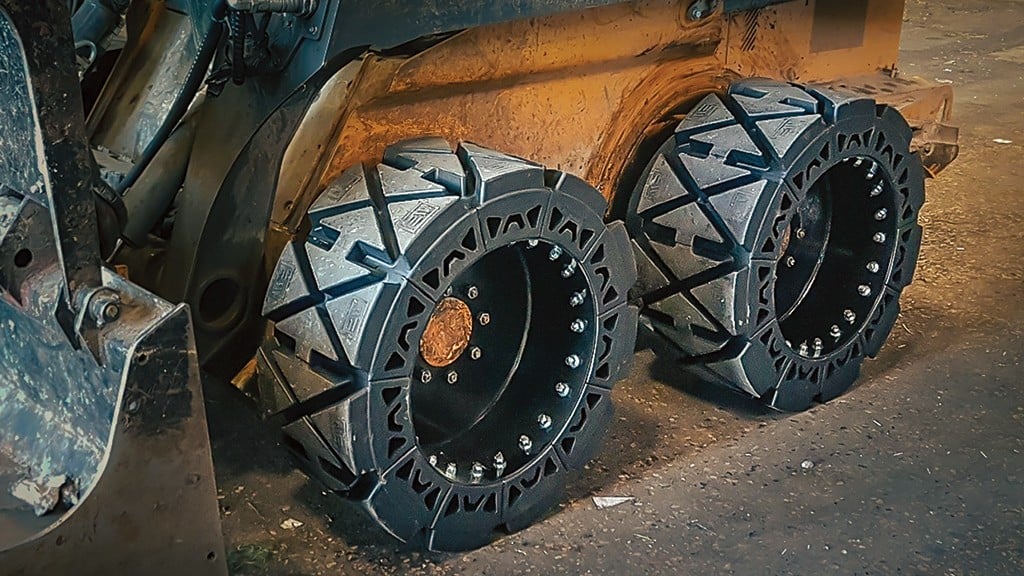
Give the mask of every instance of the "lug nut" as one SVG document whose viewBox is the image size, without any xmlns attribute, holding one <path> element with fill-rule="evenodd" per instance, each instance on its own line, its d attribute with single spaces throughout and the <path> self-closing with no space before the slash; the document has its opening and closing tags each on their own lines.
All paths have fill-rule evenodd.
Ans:
<svg viewBox="0 0 1024 576">
<path fill-rule="evenodd" d="M 804 239 L 806 236 L 806 230 L 802 228 L 798 228 L 796 232 L 796 235 L 798 239 Z"/>
<path fill-rule="evenodd" d="M 878 273 L 880 270 L 880 266 L 878 262 L 873 261 L 868 263 L 866 267 L 869 272 L 874 273 Z"/>
<path fill-rule="evenodd" d="M 472 465 L 471 473 L 472 481 L 477 482 L 482 478 L 484 471 L 483 465 L 478 462 L 474 462 Z"/>
<path fill-rule="evenodd" d="M 506 461 L 504 456 L 502 452 L 495 453 L 493 460 L 493 465 L 498 476 L 502 474 L 506 467 Z"/>
<path fill-rule="evenodd" d="M 573 276 L 578 268 L 578 263 L 574 260 L 562 270 L 561 274 L 562 278 L 567 279 Z"/>
<path fill-rule="evenodd" d="M 549 254 L 549 259 L 552 261 L 556 261 L 561 257 L 563 252 L 561 247 L 557 246 L 553 246 Z"/>
<path fill-rule="evenodd" d="M 823 341 L 819 338 L 814 339 L 814 358 L 820 357 L 823 349 Z"/>
<path fill-rule="evenodd" d="M 853 160 L 853 167 L 857 168 L 861 166 L 862 165 L 864 160 L 862 158 L 858 157 L 854 159 Z"/>
<path fill-rule="evenodd" d="M 545 430 L 549 429 L 552 423 L 552 420 L 550 416 L 546 414 L 540 414 L 537 419 L 538 424 L 541 429 Z"/>
<path fill-rule="evenodd" d="M 482 356 L 482 350 L 478 347 L 472 347 L 470 350 L 470 356 L 472 360 L 479 360 Z"/>
<path fill-rule="evenodd" d="M 804 357 L 808 356 L 809 352 L 809 348 L 806 342 L 804 342 L 800 344 L 799 350 L 799 354 Z"/>
<path fill-rule="evenodd" d="M 887 241 L 887 237 L 884 233 L 880 232 L 877 232 L 873 237 L 874 242 L 875 242 L 879 244 L 883 244 Z"/>
<path fill-rule="evenodd" d="M 587 325 L 586 321 L 582 319 L 574 319 L 570 325 L 570 330 L 575 333 L 579 334 L 583 333 L 586 329 Z"/>
<path fill-rule="evenodd" d="M 792 268 L 796 265 L 796 261 L 795 257 L 791 256 L 787 257 L 785 262 L 787 266 L 787 267 Z"/>
<path fill-rule="evenodd" d="M 529 436 L 525 435 L 521 435 L 519 438 L 519 446 L 522 451 L 526 453 L 529 453 L 533 446 L 532 441 Z"/>
<path fill-rule="evenodd" d="M 528 240 L 527 245 L 529 249 L 536 248 L 539 244 L 539 240 L 535 239 L 530 239 L 532 240 Z"/>
<path fill-rule="evenodd" d="M 875 178 L 877 174 L 878 170 L 878 166 L 877 162 L 872 162 L 872 163 L 866 174 L 866 179 L 870 180 Z"/>
<path fill-rule="evenodd" d="M 585 302 L 586 296 L 586 292 L 584 291 L 573 293 L 569 301 L 571 307 L 577 307 L 581 305 Z"/>
<path fill-rule="evenodd" d="M 457 475 L 457 465 L 453 462 L 448 464 L 446 468 L 445 473 L 448 477 L 453 478 Z"/>
<path fill-rule="evenodd" d="M 872 293 L 870 286 L 866 285 L 860 285 L 858 288 L 858 293 L 862 296 L 867 297 L 871 295 Z"/>
<path fill-rule="evenodd" d="M 881 195 L 884 190 L 884 183 L 880 182 L 875 186 L 873 187 L 870 193 L 870 197 L 876 197 Z"/>
<path fill-rule="evenodd" d="M 447 383 L 455 385 L 458 381 L 459 376 L 456 371 L 453 370 L 448 372 L 447 377 Z"/>
<path fill-rule="evenodd" d="M 432 379 L 432 373 L 428 370 L 422 370 L 420 375 L 420 379 L 422 383 L 429 383 Z"/>
<path fill-rule="evenodd" d="M 478 315 L 478 321 L 481 325 L 485 325 L 490 324 L 491 318 L 489 313 L 484 312 Z"/>
<path fill-rule="evenodd" d="M 438 459 L 436 455 L 430 455 L 428 459 L 429 464 L 433 467 L 437 466 Z"/>
<path fill-rule="evenodd" d="M 842 336 L 841 328 L 837 325 L 833 325 L 830 330 L 830 334 L 833 338 L 838 339 Z"/>
<path fill-rule="evenodd" d="M 886 209 L 882 208 L 875 213 L 874 218 L 878 221 L 884 221 L 887 217 L 888 213 Z"/>
<path fill-rule="evenodd" d="M 575 354 L 573 354 L 567 357 L 566 357 L 565 361 L 566 365 L 572 369 L 576 369 L 580 366 L 582 362 L 579 356 Z"/>
<path fill-rule="evenodd" d="M 844 318 L 848 323 L 852 324 L 856 321 L 857 317 L 855 313 L 851 310 L 844 310 Z"/>
<path fill-rule="evenodd" d="M 563 382 L 558 382 L 560 383 L 556 383 L 555 388 L 556 394 L 560 397 L 564 398 L 568 396 L 571 390 L 569 385 Z"/>
<path fill-rule="evenodd" d="M 475 286 L 469 286 L 467 289 L 467 297 L 470 299 L 476 299 L 479 294 L 479 289 Z"/>
</svg>

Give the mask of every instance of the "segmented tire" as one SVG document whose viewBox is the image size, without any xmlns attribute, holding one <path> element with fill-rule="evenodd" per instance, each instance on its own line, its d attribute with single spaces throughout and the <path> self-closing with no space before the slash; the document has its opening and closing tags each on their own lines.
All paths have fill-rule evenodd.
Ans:
<svg viewBox="0 0 1024 576">
<path fill-rule="evenodd" d="M 286 438 L 308 469 L 330 488 L 362 502 L 376 521 L 397 538 L 436 550 L 464 550 L 486 545 L 500 532 L 518 530 L 534 522 L 562 498 L 567 471 L 578 470 L 591 458 L 611 419 L 611 387 L 629 369 L 636 335 L 637 309 L 627 304 L 627 293 L 635 281 L 635 266 L 624 226 L 604 224 L 605 199 L 578 178 L 467 143 L 454 152 L 442 139 L 419 139 L 390 147 L 377 168 L 351 168 L 329 187 L 308 211 L 312 229 L 305 241 L 288 245 L 272 277 L 263 312 L 273 323 L 273 338 L 261 348 L 258 360 L 261 406 L 284 423 Z"/>
<path fill-rule="evenodd" d="M 725 96 L 709 95 L 693 109 L 649 164 L 628 207 L 627 224 L 637 257 L 640 278 L 635 294 L 642 299 L 642 321 L 684 355 L 684 362 L 711 381 L 726 384 L 782 410 L 797 411 L 840 395 L 857 380 L 863 359 L 877 355 L 898 317 L 900 292 L 911 282 L 922 238 L 917 218 L 925 197 L 921 162 L 909 149 L 911 130 L 898 112 L 867 98 L 753 78 L 733 85 Z"/>
</svg>

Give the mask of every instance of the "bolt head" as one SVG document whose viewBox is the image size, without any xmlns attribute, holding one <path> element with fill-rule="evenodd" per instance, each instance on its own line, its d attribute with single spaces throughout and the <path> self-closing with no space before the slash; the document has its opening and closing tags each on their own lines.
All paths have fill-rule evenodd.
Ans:
<svg viewBox="0 0 1024 576">
<path fill-rule="evenodd" d="M 787 267 L 792 268 L 796 265 L 796 261 L 795 257 L 791 256 L 790 256 L 786 258 L 785 262 Z"/>
<path fill-rule="evenodd" d="M 587 325 L 586 321 L 582 319 L 574 319 L 570 325 L 570 330 L 575 333 L 579 334 L 583 333 L 586 329 Z"/>
<path fill-rule="evenodd" d="M 482 356 L 482 350 L 478 347 L 473 347 L 470 351 L 470 356 L 472 360 L 479 360 Z"/>
<path fill-rule="evenodd" d="M 852 310 L 844 310 L 844 318 L 848 323 L 853 324 L 856 320 L 857 316 Z"/>
<path fill-rule="evenodd" d="M 536 248 L 539 244 L 539 240 L 535 239 L 530 239 L 532 240 L 528 240 L 527 244 L 528 248 Z"/>
<path fill-rule="evenodd" d="M 880 182 L 871 190 L 870 195 L 872 197 L 876 197 L 881 195 L 884 190 L 884 184 Z"/>
<path fill-rule="evenodd" d="M 581 305 L 585 302 L 586 294 L 583 292 L 575 292 L 570 298 L 569 302 L 571 307 L 577 307 Z"/>
<path fill-rule="evenodd" d="M 420 375 L 420 379 L 422 383 L 429 383 L 432 379 L 432 373 L 428 370 L 422 370 Z"/>
<path fill-rule="evenodd" d="M 806 342 L 804 342 L 800 344 L 799 349 L 799 354 L 803 356 L 807 356 L 809 353 L 809 348 Z"/>
<path fill-rule="evenodd" d="M 837 325 L 833 325 L 830 330 L 830 335 L 834 338 L 839 338 L 843 335 L 842 334 L 840 327 Z"/>
<path fill-rule="evenodd" d="M 879 244 L 883 244 L 887 241 L 887 237 L 884 233 L 880 232 L 877 232 L 873 237 L 874 242 L 875 242 Z"/>
<path fill-rule="evenodd" d="M 447 382 L 450 384 L 457 384 L 459 376 L 456 371 L 453 370 L 448 372 L 447 377 Z"/>
<path fill-rule="evenodd" d="M 798 239 L 803 239 L 805 238 L 807 233 L 805 229 L 801 228 L 800 228 L 796 230 L 796 235 Z"/>
<path fill-rule="evenodd" d="M 874 218 L 878 221 L 883 221 L 887 218 L 888 214 L 887 210 L 885 208 L 881 208 L 875 213 Z"/>
<path fill-rule="evenodd" d="M 483 465 L 477 462 L 472 463 L 471 475 L 473 480 L 478 481 L 482 478 L 484 471 Z"/>
<path fill-rule="evenodd" d="M 572 369 L 576 369 L 581 365 L 582 361 L 580 357 L 575 354 L 567 356 L 565 360 L 566 365 Z"/>
<path fill-rule="evenodd" d="M 858 293 L 862 296 L 867 297 L 872 294 L 872 290 L 870 286 L 866 285 L 860 285 L 858 288 Z"/>
<path fill-rule="evenodd" d="M 560 397 L 564 398 L 568 396 L 571 390 L 569 385 L 563 382 L 558 382 L 560 383 L 556 383 L 555 388 L 556 394 Z"/>
<path fill-rule="evenodd" d="M 537 419 L 538 425 L 542 430 L 546 430 L 550 428 L 552 423 L 552 420 L 550 416 L 546 414 L 540 414 Z"/>
<path fill-rule="evenodd" d="M 482 325 L 487 325 L 491 322 L 491 317 L 489 313 L 484 312 L 479 314 L 478 318 L 478 322 Z"/>
<path fill-rule="evenodd" d="M 436 455 L 433 455 L 429 456 L 428 461 L 430 465 L 436 467 L 437 465 L 438 459 Z"/>
<path fill-rule="evenodd" d="M 457 465 L 453 462 L 446 466 L 445 474 L 450 477 L 455 477 L 457 474 Z"/>
<path fill-rule="evenodd" d="M 561 257 L 563 252 L 561 247 L 557 246 L 553 246 L 549 253 L 549 259 L 552 261 L 556 261 Z"/>
<path fill-rule="evenodd" d="M 466 294 L 469 299 L 476 299 L 479 295 L 479 289 L 475 286 L 468 286 Z"/>
<path fill-rule="evenodd" d="M 866 267 L 869 272 L 873 273 L 878 273 L 880 270 L 880 266 L 878 262 L 873 261 L 868 263 Z"/>
<path fill-rule="evenodd" d="M 519 438 L 519 446 L 522 451 L 527 453 L 531 450 L 533 446 L 532 441 L 530 437 L 526 435 L 521 435 Z"/>
<path fill-rule="evenodd" d="M 494 466 L 500 468 L 504 468 L 506 464 L 505 458 L 502 452 L 497 452 L 494 457 L 493 462 L 494 462 Z"/>
</svg>

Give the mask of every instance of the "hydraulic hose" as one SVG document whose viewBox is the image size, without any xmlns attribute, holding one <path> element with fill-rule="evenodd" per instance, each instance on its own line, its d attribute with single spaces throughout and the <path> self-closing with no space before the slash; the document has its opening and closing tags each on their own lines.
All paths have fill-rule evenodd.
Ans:
<svg viewBox="0 0 1024 576">
<path fill-rule="evenodd" d="M 213 0 L 211 7 L 211 23 L 209 29 L 203 39 L 196 57 L 191 66 L 184 82 L 163 122 L 132 168 L 116 188 L 117 194 L 122 195 L 133 186 L 153 160 L 187 112 L 200 89 L 215 55 L 223 34 L 223 22 L 227 7 L 226 0 Z"/>
</svg>

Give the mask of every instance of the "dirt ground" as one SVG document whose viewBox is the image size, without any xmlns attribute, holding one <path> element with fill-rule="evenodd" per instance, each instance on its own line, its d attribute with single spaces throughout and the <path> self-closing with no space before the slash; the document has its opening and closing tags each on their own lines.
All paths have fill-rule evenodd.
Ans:
<svg viewBox="0 0 1024 576">
<path fill-rule="evenodd" d="M 953 167 L 929 184 L 924 245 L 916 282 L 905 294 L 903 314 L 881 358 L 869 363 L 859 386 L 844 398 L 800 416 L 770 414 L 756 403 L 684 378 L 649 351 L 638 352 L 634 374 L 616 388 L 617 419 L 602 454 L 571 487 L 569 501 L 540 524 L 473 553 L 456 555 L 427 554 L 399 547 L 353 507 L 325 493 L 293 467 L 273 432 L 238 405 L 242 400 L 218 385 L 207 385 L 223 521 L 233 572 L 240 575 L 385 574 L 677 573 L 808 574 L 830 569 L 847 574 L 1024 574 L 1024 236 L 1024 2 L 1019 0 L 909 1 L 901 71 L 957 86 L 956 122 L 962 127 L 962 155 Z M 630 503 L 598 511 L 594 495 L 634 497 Z M 302 526 L 281 528 L 290 519 Z"/>
</svg>

